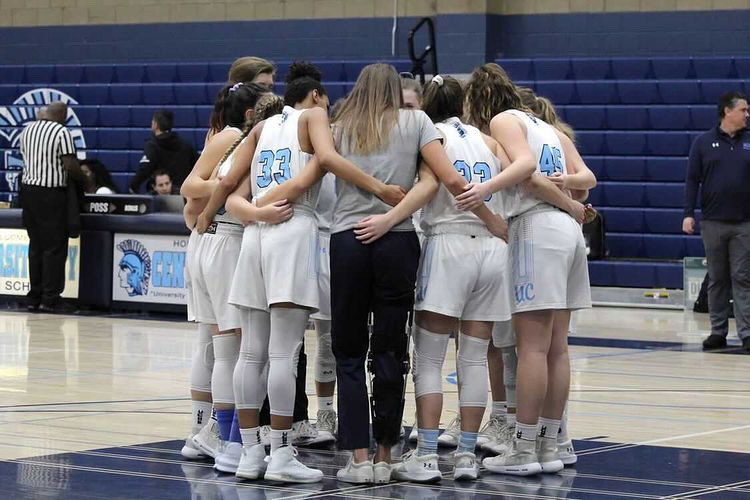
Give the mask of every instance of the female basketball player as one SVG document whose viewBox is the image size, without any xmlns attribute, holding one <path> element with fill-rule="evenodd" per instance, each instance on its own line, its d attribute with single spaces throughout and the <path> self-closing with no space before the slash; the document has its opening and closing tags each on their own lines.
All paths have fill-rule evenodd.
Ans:
<svg viewBox="0 0 750 500">
<path fill-rule="evenodd" d="M 518 409 L 515 439 L 511 448 L 503 455 L 485 459 L 483 463 L 490 471 L 521 475 L 557 471 L 564 467 L 557 454 L 556 439 L 569 388 L 569 360 L 567 350 L 568 324 L 571 310 L 590 307 L 590 292 L 585 247 L 580 227 L 574 219 L 541 200 L 521 187 L 516 187 L 507 194 L 506 214 L 511 221 L 509 231 L 513 274 L 512 307 L 518 354 Z M 567 174 L 566 155 L 571 151 L 560 139 L 561 133 L 546 123 L 527 112 L 516 89 L 504 70 L 495 64 L 485 64 L 473 72 L 467 91 L 467 113 L 475 123 L 488 124 L 492 135 L 505 149 L 511 161 L 534 162 L 541 175 Z M 485 183 L 471 185 L 464 195 L 459 196 L 459 208 L 470 208 L 496 190 L 491 180 Z M 590 183 L 575 188 L 586 189 L 594 186 Z"/>
<path fill-rule="evenodd" d="M 438 481 L 442 477 L 437 464 L 438 427 L 442 405 L 442 368 L 451 332 L 458 337 L 458 368 L 460 427 L 453 479 L 476 479 L 479 473 L 474 450 L 487 399 L 487 349 L 494 321 L 510 321 L 510 300 L 506 270 L 507 244 L 492 235 L 475 215 L 456 209 L 453 197 L 446 188 L 442 188 L 422 211 L 422 224 L 426 234 L 426 242 L 420 265 L 415 308 L 417 312 L 413 371 L 419 419 L 419 441 L 417 450 L 394 468 L 394 478 L 419 482 Z M 461 174 L 466 182 L 484 182 L 494 178 L 508 186 L 524 181 L 535 171 L 533 163 L 517 163 L 500 173 L 501 164 L 510 165 L 509 160 L 496 141 L 461 121 L 464 94 L 460 83 L 452 77 L 437 75 L 425 88 L 423 108 L 443 136 L 443 145 L 453 166 L 449 172 L 434 172 L 448 184 Z M 498 193 L 483 201 L 494 212 L 501 212 L 502 202 Z"/>
<path fill-rule="evenodd" d="M 265 479 L 288 482 L 315 482 L 322 479 L 322 472 L 305 466 L 295 459 L 296 451 L 291 445 L 291 433 L 296 361 L 310 312 L 319 309 L 317 274 L 317 227 L 314 215 L 318 186 L 312 181 L 295 197 L 294 214 L 284 225 L 251 224 L 246 227 L 229 301 L 240 306 L 243 328 L 242 346 L 235 377 L 235 391 L 240 412 L 241 433 L 245 447 L 237 473 L 240 478 L 256 479 L 265 473 Z M 237 149 L 234 166 L 220 182 L 198 222 L 199 231 L 207 227 L 218 209 L 243 178 L 250 181 L 253 200 L 259 204 L 285 184 L 307 170 L 317 169 L 318 164 L 354 181 L 362 187 L 378 193 L 395 204 L 404 194 L 398 186 L 388 186 L 363 173 L 335 152 L 327 115 L 328 100 L 317 69 L 305 63 L 294 63 L 288 73 L 284 112 L 258 124 Z M 267 387 L 271 408 L 271 455 L 267 467 L 258 424 L 258 412 L 267 388 L 261 384 L 263 368 L 269 363 Z M 317 159 L 305 168 L 314 153 Z M 241 211 L 232 211 L 242 218 Z"/>
<path fill-rule="evenodd" d="M 420 181 L 397 207 L 390 210 L 378 200 L 339 178 L 336 183 L 336 201 L 331 240 L 331 268 L 332 334 L 339 389 L 339 448 L 353 450 L 349 464 L 336 475 L 340 480 L 357 483 L 390 481 L 391 446 L 398 441 L 403 408 L 402 402 L 407 352 L 406 324 L 413 302 L 419 254 L 419 244 L 409 216 L 432 196 L 436 186 L 428 167 L 454 170 L 440 144 L 440 133 L 422 111 L 403 110 L 400 78 L 394 68 L 382 63 L 365 67 L 334 121 L 337 146 L 343 155 L 377 178 L 411 188 L 417 175 L 417 159 L 420 153 L 427 166 L 420 169 Z M 369 436 L 369 408 L 364 368 L 369 345 L 371 354 L 370 364 L 373 374 L 373 434 L 378 445 L 373 464 L 368 458 Z M 497 235 L 502 231 L 502 221 L 484 206 L 476 210 Z M 372 311 L 374 319 L 372 334 L 368 335 L 368 315 Z M 451 186 L 459 194 L 463 187 Z"/>
</svg>

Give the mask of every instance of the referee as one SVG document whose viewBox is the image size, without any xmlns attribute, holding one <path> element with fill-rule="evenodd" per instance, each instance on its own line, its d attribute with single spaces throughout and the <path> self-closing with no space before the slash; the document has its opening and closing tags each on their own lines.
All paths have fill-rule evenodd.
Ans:
<svg viewBox="0 0 750 500">
<path fill-rule="evenodd" d="M 54 102 L 48 105 L 45 115 L 25 128 L 21 135 L 20 142 L 24 165 L 20 189 L 20 204 L 22 208 L 22 220 L 30 239 L 28 252 L 30 283 L 30 290 L 27 295 L 29 311 L 56 312 L 61 308 L 60 297 L 65 285 L 65 267 L 68 251 L 67 204 L 66 188 L 69 176 L 79 181 L 83 180 L 72 137 L 68 129 L 64 126 L 67 116 L 68 106 L 62 102 Z"/>
</svg>

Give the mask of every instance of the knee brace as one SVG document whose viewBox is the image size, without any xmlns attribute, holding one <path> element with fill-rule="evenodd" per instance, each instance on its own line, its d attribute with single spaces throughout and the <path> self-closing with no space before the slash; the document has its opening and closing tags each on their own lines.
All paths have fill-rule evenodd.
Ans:
<svg viewBox="0 0 750 500">
<path fill-rule="evenodd" d="M 506 392 L 506 398 L 508 407 L 516 408 L 516 386 L 517 368 L 518 360 L 515 347 L 507 347 L 502 349 L 504 383 Z"/>
<path fill-rule="evenodd" d="M 198 325 L 198 341 L 192 359 L 190 381 L 190 388 L 195 391 L 211 393 L 211 381 L 214 363 L 214 353 L 210 325 L 202 323 Z"/>
<path fill-rule="evenodd" d="M 323 320 L 316 320 L 315 322 L 318 335 L 318 344 L 316 361 L 315 366 L 315 380 L 320 383 L 328 383 L 336 381 L 336 365 L 335 358 L 332 351 L 331 322 Z"/>
<path fill-rule="evenodd" d="M 309 314 L 309 310 L 297 308 L 284 308 L 279 307 L 271 309 L 271 332 L 269 350 L 268 396 L 272 415 L 292 417 L 294 413 L 295 387 L 297 374 L 297 365 Z"/>
<path fill-rule="evenodd" d="M 233 384 L 236 409 L 260 409 L 266 396 L 267 388 L 268 358 L 268 345 L 270 333 L 270 316 L 268 312 L 260 310 L 241 308 L 240 315 L 242 330 L 242 338 L 239 355 L 233 374 Z"/>
<path fill-rule="evenodd" d="M 450 338 L 449 334 L 436 334 L 417 326 L 415 330 L 414 339 L 415 345 L 412 375 L 415 387 L 415 398 L 430 394 L 442 394 L 442 368 Z"/>
<path fill-rule="evenodd" d="M 462 334 L 459 337 L 458 361 L 459 407 L 485 407 L 487 403 L 488 391 L 487 358 L 487 352 L 489 340 L 481 339 Z"/>
<path fill-rule="evenodd" d="M 240 339 L 235 333 L 228 334 L 213 335 L 214 363 L 214 367 L 212 375 L 212 394 L 214 403 L 234 404 L 233 379 L 233 374 L 239 352 Z"/>
</svg>

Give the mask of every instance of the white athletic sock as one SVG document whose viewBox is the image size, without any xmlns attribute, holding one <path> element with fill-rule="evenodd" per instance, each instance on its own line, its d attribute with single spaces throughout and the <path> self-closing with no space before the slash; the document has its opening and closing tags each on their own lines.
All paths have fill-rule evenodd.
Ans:
<svg viewBox="0 0 750 500">
<path fill-rule="evenodd" d="M 333 396 L 329 397 L 319 397 L 318 399 L 318 403 L 319 411 L 327 411 L 334 410 L 333 401 L 334 400 Z"/>
<path fill-rule="evenodd" d="M 212 408 L 213 406 L 211 402 L 197 401 L 193 400 L 192 405 L 191 430 L 192 434 L 197 434 L 209 421 L 212 415 Z"/>
<path fill-rule="evenodd" d="M 507 408 L 506 401 L 493 401 L 492 404 L 491 417 L 496 416 L 501 417 L 507 414 Z"/>
<path fill-rule="evenodd" d="M 539 420 L 539 437 L 545 439 L 556 439 L 560 426 L 560 420 L 552 419 L 541 417 Z"/>
<path fill-rule="evenodd" d="M 567 404 L 560 423 L 560 428 L 557 435 L 557 440 L 559 443 L 563 443 L 569 440 L 568 431 L 568 415 Z"/>
<path fill-rule="evenodd" d="M 516 430 L 516 439 L 527 441 L 536 441 L 537 432 L 538 424 L 524 424 L 517 421 L 515 426 Z"/>
<path fill-rule="evenodd" d="M 270 437 L 271 445 L 271 451 L 272 453 L 282 446 L 286 446 L 291 445 L 292 437 L 292 428 L 283 430 L 271 429 Z"/>
<path fill-rule="evenodd" d="M 506 418 L 506 422 L 508 426 L 514 426 L 516 423 L 516 413 L 507 413 Z"/>
<path fill-rule="evenodd" d="M 261 443 L 260 434 L 260 427 L 255 427 L 253 428 L 245 428 L 247 429 L 240 428 L 240 433 L 243 445 L 243 447 L 248 448 Z"/>
</svg>

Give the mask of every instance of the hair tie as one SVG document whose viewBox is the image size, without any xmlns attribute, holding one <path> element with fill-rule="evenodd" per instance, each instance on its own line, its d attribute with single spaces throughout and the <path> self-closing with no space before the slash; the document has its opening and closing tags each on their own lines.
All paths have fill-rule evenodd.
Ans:
<svg viewBox="0 0 750 500">
<path fill-rule="evenodd" d="M 235 84 L 229 89 L 230 94 L 231 93 L 237 91 L 240 87 L 244 85 L 244 83 L 243 82 L 239 82 Z"/>
<path fill-rule="evenodd" d="M 432 79 L 432 83 L 436 83 L 439 87 L 442 87 L 444 83 L 443 77 L 439 75 L 435 75 Z"/>
</svg>

